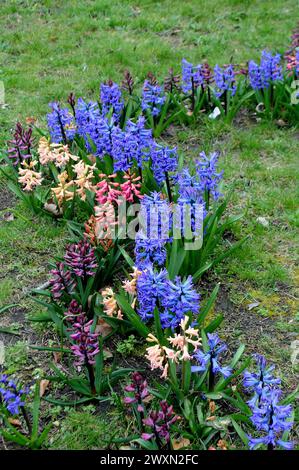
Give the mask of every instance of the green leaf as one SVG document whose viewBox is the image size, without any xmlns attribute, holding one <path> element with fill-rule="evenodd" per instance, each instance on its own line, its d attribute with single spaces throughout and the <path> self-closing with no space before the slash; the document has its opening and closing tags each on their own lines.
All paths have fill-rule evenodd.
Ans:
<svg viewBox="0 0 299 470">
<path fill-rule="evenodd" d="M 214 304 L 218 294 L 220 286 L 220 283 L 218 283 L 213 290 L 210 297 L 209 298 L 202 310 L 198 318 L 198 320 L 197 324 L 200 325 L 203 323 L 206 317 L 210 311 L 213 305 Z"/>
<path fill-rule="evenodd" d="M 74 400 L 67 401 L 59 400 L 48 397 L 43 397 L 43 401 L 44 400 L 50 403 L 61 406 L 75 406 L 80 404 L 89 402 L 95 399 L 93 398 L 95 397 L 87 397 Z"/>
<path fill-rule="evenodd" d="M 249 440 L 246 434 L 243 430 L 235 420 L 231 418 L 231 422 L 235 430 L 240 438 L 247 447 L 248 444 L 248 440 Z"/>
<path fill-rule="evenodd" d="M 133 260 L 126 251 L 126 250 L 119 245 L 118 248 L 121 253 L 126 261 L 130 267 L 133 267 L 135 264 Z"/>
<path fill-rule="evenodd" d="M 1 314 L 14 307 L 20 306 L 20 304 L 10 304 L 8 305 L 7 305 L 3 307 L 0 308 L 0 314 Z"/>
<path fill-rule="evenodd" d="M 135 330 L 143 337 L 147 337 L 149 333 L 149 331 L 148 327 L 144 324 L 139 316 L 131 306 L 126 299 L 125 295 L 123 294 L 116 294 L 116 300 L 118 304 Z"/>
</svg>

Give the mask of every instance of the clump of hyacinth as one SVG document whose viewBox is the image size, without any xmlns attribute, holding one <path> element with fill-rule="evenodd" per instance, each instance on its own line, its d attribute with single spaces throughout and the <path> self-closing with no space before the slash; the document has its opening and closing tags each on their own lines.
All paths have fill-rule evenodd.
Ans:
<svg viewBox="0 0 299 470">
<path fill-rule="evenodd" d="M 96 164 L 92 165 L 88 165 L 82 160 L 81 160 L 73 166 L 73 169 L 76 174 L 76 177 L 73 181 L 76 188 L 76 193 L 80 198 L 81 200 L 86 201 L 86 191 L 94 192 L 95 186 L 93 183 L 94 176 L 94 172 Z"/>
<path fill-rule="evenodd" d="M 151 152 L 152 166 L 154 177 L 160 186 L 164 181 L 167 181 L 169 172 L 174 172 L 177 170 L 178 162 L 178 157 L 176 148 L 163 147 L 163 146 L 156 143 L 153 144 Z"/>
<path fill-rule="evenodd" d="M 107 81 L 108 82 L 100 84 L 100 99 L 102 106 L 102 113 L 105 117 L 109 112 L 112 107 L 112 115 L 115 121 L 119 120 L 121 112 L 124 106 L 124 104 L 122 96 L 121 91 L 118 85 L 111 80 Z"/>
<path fill-rule="evenodd" d="M 72 278 L 71 272 L 68 270 L 63 262 L 57 262 L 54 270 L 53 268 L 50 272 L 52 276 L 49 281 L 52 295 L 55 300 L 60 299 L 64 293 L 71 294 L 74 288 L 74 281 Z"/>
<path fill-rule="evenodd" d="M 135 266 L 131 269 L 133 269 L 133 272 L 129 274 L 129 277 L 132 279 L 125 279 L 122 286 L 125 291 L 129 294 L 135 296 L 137 292 L 137 281 L 138 277 L 143 273 Z"/>
<path fill-rule="evenodd" d="M 179 322 L 180 331 L 167 338 L 168 346 L 161 345 L 158 340 L 153 334 L 148 334 L 147 341 L 152 344 L 146 350 L 146 357 L 150 364 L 152 370 L 161 370 L 162 372 L 161 378 L 167 378 L 169 369 L 169 361 L 174 363 L 179 364 L 185 361 L 190 361 L 193 355 L 201 344 L 201 340 L 199 334 L 199 330 L 188 326 L 190 317 L 186 316 Z"/>
<path fill-rule="evenodd" d="M 170 204 L 162 193 L 158 192 L 153 192 L 149 195 L 144 195 L 141 205 L 139 216 L 140 229 L 137 235 L 143 238 L 156 239 L 164 242 L 169 241 L 169 232 L 172 227 L 172 213 Z"/>
<path fill-rule="evenodd" d="M 143 419 L 143 424 L 151 430 L 148 432 L 142 432 L 141 438 L 145 440 L 149 440 L 154 439 L 156 443 L 159 450 L 165 446 L 164 441 L 167 444 L 169 449 L 171 448 L 170 443 L 170 434 L 171 426 L 180 418 L 174 413 L 173 406 L 169 406 L 167 402 L 164 400 L 159 403 L 160 408 L 159 411 L 151 411 L 147 417 Z"/>
<path fill-rule="evenodd" d="M 218 64 L 214 67 L 214 77 L 216 89 L 215 88 L 215 93 L 217 97 L 222 96 L 224 92 L 230 92 L 233 96 L 236 91 L 236 85 L 234 68 L 232 64 L 227 65 L 221 68 Z"/>
<path fill-rule="evenodd" d="M 17 122 L 14 132 L 13 137 L 8 143 L 9 147 L 8 148 L 8 157 L 13 161 L 13 165 L 16 166 L 20 163 L 27 160 L 31 158 L 31 150 L 34 144 L 34 140 L 32 134 L 32 128 L 24 129 L 21 123 Z"/>
<path fill-rule="evenodd" d="M 134 372 L 131 376 L 131 382 L 129 385 L 125 386 L 124 390 L 130 394 L 124 397 L 124 404 L 137 404 L 137 410 L 143 418 L 145 409 L 144 400 L 149 397 L 148 385 L 147 382 L 139 372 Z"/>
<path fill-rule="evenodd" d="M 262 399 L 268 394 L 270 390 L 274 388 L 281 383 L 281 380 L 273 375 L 273 372 L 276 366 L 267 366 L 267 362 L 264 356 L 255 353 L 254 358 L 258 369 L 252 372 L 247 370 L 244 373 L 244 378 L 243 382 L 244 386 L 254 393 L 252 398 L 247 402 L 251 408 L 259 404 Z"/>
<path fill-rule="evenodd" d="M 253 61 L 249 61 L 248 66 L 248 73 L 251 86 L 254 90 L 267 89 L 274 82 L 280 81 L 283 77 L 282 73 L 281 58 L 280 54 L 275 54 L 273 55 L 269 52 L 263 51 L 261 56 L 260 65 Z"/>
<path fill-rule="evenodd" d="M 249 436 L 249 447 L 251 450 L 261 445 L 266 445 L 268 450 L 272 450 L 277 447 L 281 447 L 287 450 L 291 450 L 293 447 L 293 442 L 286 441 L 283 437 L 283 433 L 290 431 L 293 425 L 292 419 L 292 409 L 291 405 L 285 405 L 279 404 L 281 394 L 281 390 L 277 389 L 273 389 L 263 396 L 258 405 L 253 407 L 252 412 L 251 420 L 261 437 L 255 437 Z"/>
<path fill-rule="evenodd" d="M 213 389 L 216 374 L 220 374 L 226 378 L 230 376 L 232 372 L 231 367 L 222 365 L 222 361 L 221 357 L 223 353 L 227 350 L 227 345 L 222 341 L 220 339 L 218 335 L 214 333 L 213 334 L 207 333 L 208 345 L 208 350 L 199 350 L 195 353 L 193 357 L 199 364 L 191 367 L 192 372 L 202 372 L 209 371 L 209 390 Z"/>
<path fill-rule="evenodd" d="M 78 161 L 79 157 L 70 153 L 68 145 L 54 143 L 50 143 L 45 137 L 41 137 L 40 141 L 39 139 L 38 150 L 39 160 L 42 165 L 46 165 L 52 161 L 56 167 L 61 169 L 61 168 L 66 166 L 70 161 Z"/>
<path fill-rule="evenodd" d="M 123 315 L 121 311 L 118 306 L 113 289 L 111 287 L 107 287 L 101 290 L 101 291 L 103 306 L 103 311 L 107 316 L 111 317 L 115 317 L 121 320 L 123 319 Z"/>
<path fill-rule="evenodd" d="M 28 390 L 25 390 L 19 387 L 16 382 L 7 375 L 0 375 L 0 403 L 2 402 L 5 406 L 8 411 L 13 415 L 18 415 L 25 405 L 25 398 L 28 393 Z"/>
<path fill-rule="evenodd" d="M 134 198 L 140 200 L 144 197 L 143 196 L 140 191 L 141 187 L 141 182 L 140 184 L 141 177 L 135 175 L 128 170 L 123 176 L 124 182 L 120 186 L 121 191 L 122 195 L 128 203 L 129 202 L 134 202 Z"/>
<path fill-rule="evenodd" d="M 287 68 L 290 72 L 291 75 L 293 71 L 297 78 L 299 75 L 299 47 L 292 55 L 290 54 L 286 56 L 287 62 Z"/>
<path fill-rule="evenodd" d="M 214 152 L 207 156 L 205 152 L 200 152 L 200 159 L 196 163 L 196 171 L 197 175 L 202 191 L 207 193 L 209 196 L 212 195 L 216 201 L 220 196 L 218 187 L 223 175 L 223 171 L 218 171 L 218 164 L 219 154 L 218 152 Z"/>
<path fill-rule="evenodd" d="M 122 89 L 126 91 L 131 95 L 133 94 L 134 85 L 134 81 L 133 77 L 129 71 L 127 70 L 125 70 L 124 75 L 124 77 L 121 84 Z"/>
<path fill-rule="evenodd" d="M 57 143 L 62 143 L 67 144 L 67 141 L 73 140 L 76 133 L 76 127 L 74 121 L 74 117 L 67 108 L 61 108 L 57 101 L 49 104 L 52 111 L 47 114 L 47 122 L 52 142 Z"/>
<path fill-rule="evenodd" d="M 157 272 L 153 267 L 149 265 L 142 273 L 137 280 L 137 297 L 139 304 L 138 313 L 143 321 L 147 321 L 148 319 L 153 318 L 153 315 L 155 308 L 160 306 L 164 298 L 166 284 L 168 280 L 168 274 L 165 268 Z"/>
<path fill-rule="evenodd" d="M 64 257 L 65 263 L 69 270 L 77 276 L 81 278 L 86 280 L 86 278 L 90 276 L 94 276 L 98 265 L 95 255 L 95 251 L 92 247 L 87 240 L 81 240 L 77 243 L 71 244 L 66 247 L 66 252 Z"/>
<path fill-rule="evenodd" d="M 51 191 L 55 197 L 56 200 L 60 208 L 62 206 L 64 202 L 69 201 L 73 199 L 75 195 L 74 181 L 73 180 L 69 180 L 69 177 L 67 171 L 64 171 L 57 176 L 58 182 L 58 183 L 57 187 L 51 188 Z"/>
<path fill-rule="evenodd" d="M 23 190 L 29 192 L 33 191 L 36 187 L 41 185 L 43 180 L 42 173 L 40 172 L 35 171 L 34 168 L 37 162 L 36 161 L 32 161 L 27 164 L 25 160 L 20 167 L 18 169 L 18 182 L 23 186 Z"/>
<path fill-rule="evenodd" d="M 84 365 L 86 366 L 95 364 L 95 357 L 99 352 L 99 333 L 92 333 L 91 330 L 93 324 L 93 320 L 86 322 L 85 316 L 79 316 L 77 321 L 73 325 L 74 333 L 70 335 L 75 344 L 71 345 L 71 349 L 76 358 L 76 362 L 75 363 L 77 366 Z"/>
<path fill-rule="evenodd" d="M 143 111 L 147 111 L 147 110 L 151 113 L 154 118 L 159 115 L 164 104 L 166 99 L 165 95 L 164 95 L 161 87 L 157 84 L 155 80 L 151 79 L 145 81 L 143 87 L 142 94 L 142 98 L 141 107 Z"/>
</svg>

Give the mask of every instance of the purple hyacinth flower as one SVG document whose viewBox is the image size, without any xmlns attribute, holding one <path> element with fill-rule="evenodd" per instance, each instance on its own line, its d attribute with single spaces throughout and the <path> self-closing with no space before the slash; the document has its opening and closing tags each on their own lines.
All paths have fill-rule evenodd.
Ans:
<svg viewBox="0 0 299 470">
<path fill-rule="evenodd" d="M 119 121 L 121 112 L 124 106 L 121 90 L 117 84 L 110 80 L 106 83 L 102 83 L 100 86 L 100 98 L 102 105 L 102 113 L 104 117 L 109 113 L 110 109 L 112 109 L 112 116 L 115 121 Z"/>
<path fill-rule="evenodd" d="M 55 143 L 62 143 L 66 144 L 68 140 L 73 140 L 76 133 L 76 129 L 73 116 L 67 108 L 61 108 L 58 102 L 54 102 L 49 104 L 49 105 L 52 110 L 51 112 L 47 114 L 47 122 L 52 142 Z"/>
<path fill-rule="evenodd" d="M 144 83 L 143 87 L 141 107 L 143 111 L 149 110 L 154 117 L 159 115 L 162 107 L 165 102 L 166 98 L 163 93 L 162 89 L 159 85 L 151 83 L 148 79 Z"/>
<path fill-rule="evenodd" d="M 233 370 L 228 366 L 222 366 L 220 362 L 220 358 L 221 354 L 227 350 L 226 343 L 222 342 L 217 334 L 213 334 L 207 333 L 208 341 L 208 351 L 197 350 L 192 358 L 196 359 L 199 364 L 198 366 L 192 366 L 191 368 L 192 372 L 203 372 L 210 368 L 214 375 L 218 373 L 222 375 L 226 378 L 230 376 Z"/>
</svg>

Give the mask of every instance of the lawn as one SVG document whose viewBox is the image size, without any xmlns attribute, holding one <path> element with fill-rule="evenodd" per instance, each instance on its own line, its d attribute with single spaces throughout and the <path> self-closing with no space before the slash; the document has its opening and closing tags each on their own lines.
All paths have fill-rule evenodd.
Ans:
<svg viewBox="0 0 299 470">
<path fill-rule="evenodd" d="M 229 63 L 246 64 L 249 59 L 257 60 L 264 48 L 283 54 L 289 47 L 291 31 L 296 26 L 297 0 L 239 1 L 235 0 L 137 1 L 29 1 L 2 1 L 0 7 L 0 79 L 5 85 L 5 106 L 0 107 L 0 150 L 6 148 L 6 142 L 17 120 L 24 122 L 26 117 L 36 117 L 38 127 L 44 127 L 49 102 L 66 99 L 69 93 L 90 98 L 98 95 L 99 83 L 110 78 L 119 82 L 125 69 L 129 69 L 139 87 L 150 70 L 162 80 L 170 67 L 179 73 L 182 57 L 196 63 L 207 59 L 211 65 Z M 298 361 L 294 352 L 298 344 L 298 217 L 298 129 L 275 121 L 263 121 L 242 113 L 230 125 L 218 120 L 206 120 L 192 128 L 184 126 L 174 127 L 162 136 L 162 140 L 178 147 L 188 161 L 199 155 L 200 151 L 221 151 L 220 166 L 224 171 L 225 193 L 231 192 L 229 214 L 244 213 L 244 218 L 235 225 L 229 236 L 239 238 L 248 235 L 248 240 L 236 253 L 203 279 L 200 285 L 210 293 L 216 282 L 220 282 L 220 291 L 212 315 L 223 313 L 225 320 L 219 331 L 232 348 L 239 341 L 246 343 L 246 354 L 261 352 L 274 363 L 287 391 L 295 390 L 298 374 Z M 40 286 L 47 280 L 48 261 L 62 252 L 68 235 L 62 224 L 35 216 L 11 194 L 2 175 L 0 181 L 0 308 L 10 303 L 19 304 L 0 318 L 0 339 L 5 345 L 5 370 L 21 375 L 25 382 L 29 377 L 42 378 L 49 368 L 47 353 L 30 349 L 30 345 L 44 344 L 55 341 L 55 329 L 28 322 L 28 317 L 40 313 L 41 309 L 28 295 L 29 290 Z M 106 434 L 107 422 L 121 428 L 119 417 L 123 411 L 115 395 L 109 408 L 90 405 L 72 408 L 42 405 L 43 420 L 53 419 L 56 429 L 50 433 L 47 444 L 50 448 L 79 449 L 107 447 L 112 436 Z M 137 356 L 131 353 L 124 361 L 133 364 Z M 116 345 L 122 344 L 124 340 L 116 338 Z M 137 339 L 136 349 L 143 349 Z"/>
</svg>

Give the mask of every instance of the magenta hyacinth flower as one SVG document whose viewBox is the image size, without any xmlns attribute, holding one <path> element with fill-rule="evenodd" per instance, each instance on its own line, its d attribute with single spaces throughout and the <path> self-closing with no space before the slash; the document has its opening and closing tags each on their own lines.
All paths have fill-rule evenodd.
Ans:
<svg viewBox="0 0 299 470">
<path fill-rule="evenodd" d="M 147 382 L 139 372 L 134 372 L 132 375 L 132 383 L 124 388 L 125 391 L 130 393 L 132 395 L 124 397 L 124 404 L 130 404 L 137 403 L 137 409 L 140 413 L 144 413 L 144 407 L 143 400 L 150 395 L 147 388 Z"/>
<path fill-rule="evenodd" d="M 98 341 L 99 333 L 91 333 L 91 327 L 93 323 L 93 319 L 85 323 L 85 315 L 80 315 L 77 322 L 73 326 L 76 332 L 69 336 L 73 339 L 75 344 L 70 347 L 76 357 L 75 365 L 79 366 L 82 365 L 86 365 L 86 366 L 95 364 L 95 357 L 99 352 L 99 343 Z"/>
<path fill-rule="evenodd" d="M 165 400 L 160 402 L 160 411 L 151 411 L 147 418 L 143 419 L 144 425 L 148 426 L 153 431 L 150 433 L 143 433 L 141 437 L 145 440 L 149 440 L 155 437 L 158 447 L 161 448 L 163 438 L 168 444 L 170 441 L 170 434 L 169 432 L 172 424 L 174 424 L 180 417 L 174 414 L 173 405 L 169 406 Z"/>
</svg>

